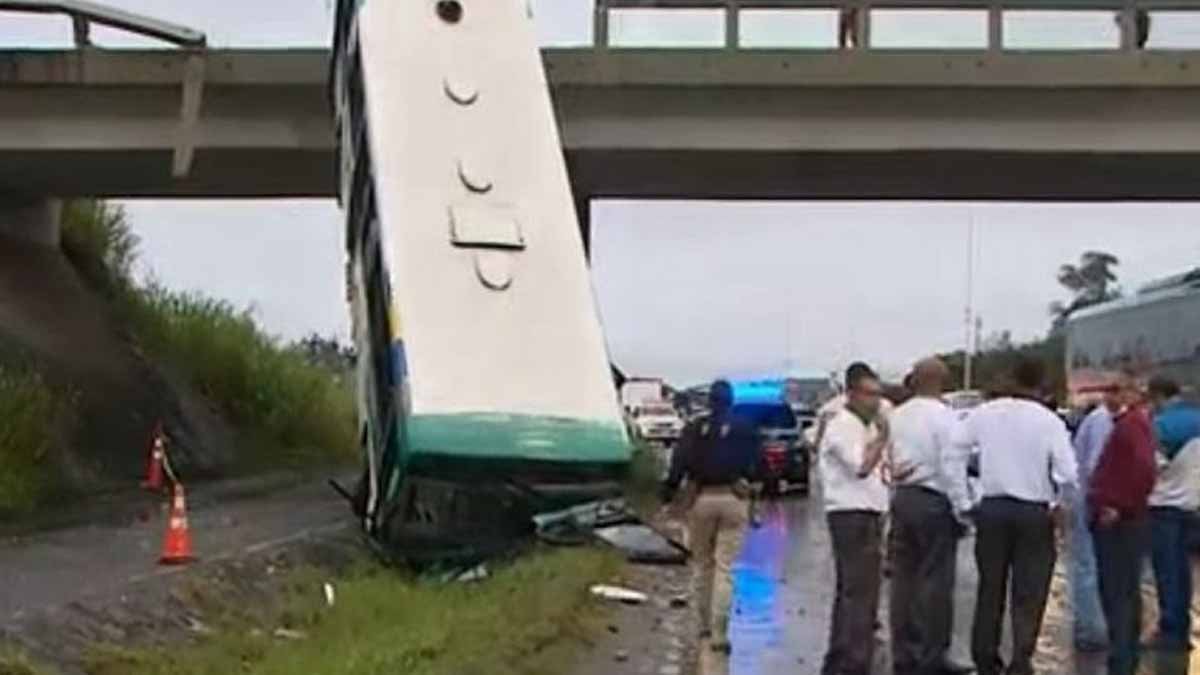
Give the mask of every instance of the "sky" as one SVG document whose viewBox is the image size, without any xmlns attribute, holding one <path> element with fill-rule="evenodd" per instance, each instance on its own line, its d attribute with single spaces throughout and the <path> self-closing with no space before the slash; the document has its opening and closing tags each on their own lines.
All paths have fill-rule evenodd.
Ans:
<svg viewBox="0 0 1200 675">
<path fill-rule="evenodd" d="M 806 203 L 601 201 L 593 205 L 593 281 L 613 359 L 631 373 L 663 376 L 685 385 L 717 376 L 772 372 L 786 368 L 833 369 L 861 357 L 896 375 L 924 354 L 964 344 L 969 223 L 975 230 L 974 308 L 983 321 L 983 333 L 1009 329 L 1018 340 L 1038 338 L 1048 326 L 1047 304 L 1065 296 L 1054 280 L 1056 268 L 1088 249 L 1108 250 L 1121 258 L 1120 277 L 1126 288 L 1200 264 L 1200 204 L 1079 204 L 838 202 Z M 313 332 L 347 337 L 340 214 L 331 200 L 225 201 L 139 201 L 123 203 L 141 240 L 141 271 L 175 288 L 203 291 L 253 309 L 269 330 L 287 340 Z M 270 47 L 326 45 L 329 39 L 333 0 L 105 0 L 108 4 L 206 31 L 213 46 Z M 981 12 L 875 12 L 872 36 L 876 47 L 979 47 L 987 36 Z M 1017 12 L 1006 15 L 1005 38 L 1011 47 L 1108 48 L 1119 39 L 1109 13 Z M 609 29 L 617 46 L 710 46 L 722 43 L 721 15 L 704 9 L 664 14 L 653 11 L 615 12 Z M 761 11 L 743 14 L 741 43 L 749 47 L 827 47 L 833 43 L 836 17 L 832 11 Z M 590 42 L 590 0 L 533 0 L 539 38 L 547 46 L 580 46 Z M 0 47 L 67 46 L 71 28 L 64 18 L 0 14 Z M 1200 13 L 1156 14 L 1151 47 L 1200 47 Z M 152 41 L 95 28 L 96 43 L 112 47 L 158 46 Z"/>
</svg>

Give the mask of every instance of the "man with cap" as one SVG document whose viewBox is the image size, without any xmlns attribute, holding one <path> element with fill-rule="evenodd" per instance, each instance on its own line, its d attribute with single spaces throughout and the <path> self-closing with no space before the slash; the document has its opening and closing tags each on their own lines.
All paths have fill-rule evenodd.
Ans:
<svg viewBox="0 0 1200 675">
<path fill-rule="evenodd" d="M 741 548 L 749 517 L 750 484 L 760 463 L 759 439 L 753 422 L 733 413 L 733 389 L 727 381 L 719 380 L 711 386 L 709 396 L 709 413 L 688 423 L 673 455 L 668 477 L 664 485 L 664 500 L 670 501 L 682 483 L 687 480 L 684 500 L 688 513 L 688 538 L 692 553 L 693 583 L 700 619 L 702 641 L 707 641 L 712 651 L 728 653 L 731 647 L 728 637 L 728 624 L 733 592 L 732 566 Z"/>
</svg>

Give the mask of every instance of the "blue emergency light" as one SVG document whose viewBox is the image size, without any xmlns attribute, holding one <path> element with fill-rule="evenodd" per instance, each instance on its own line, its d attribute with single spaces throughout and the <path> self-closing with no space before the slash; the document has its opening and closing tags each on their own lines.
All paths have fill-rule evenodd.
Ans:
<svg viewBox="0 0 1200 675">
<path fill-rule="evenodd" d="M 748 403 L 780 403 L 784 401 L 784 382 L 780 380 L 772 380 L 760 381 L 736 381 L 732 383 L 734 404 Z"/>
</svg>

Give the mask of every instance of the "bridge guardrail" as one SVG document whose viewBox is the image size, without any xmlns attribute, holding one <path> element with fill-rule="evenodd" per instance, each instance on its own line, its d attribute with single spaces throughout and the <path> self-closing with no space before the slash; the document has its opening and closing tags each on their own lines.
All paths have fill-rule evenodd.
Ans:
<svg viewBox="0 0 1200 675">
<path fill-rule="evenodd" d="M 841 0 L 681 0 L 595 0 L 593 23 L 593 47 L 604 50 L 611 46 L 609 26 L 610 12 L 614 9 L 723 9 L 725 17 L 725 49 L 739 50 L 740 12 L 747 9 L 818 9 L 850 12 L 856 24 L 854 28 L 858 40 L 851 49 L 870 49 L 871 15 L 874 9 L 961 9 L 986 11 L 988 20 L 987 51 L 1004 51 L 1004 13 L 1011 11 L 1112 11 L 1116 13 L 1121 37 L 1120 50 L 1131 51 L 1138 49 L 1138 16 L 1151 11 L 1187 11 L 1200 12 L 1200 3 L 1195 0 Z"/>
</svg>

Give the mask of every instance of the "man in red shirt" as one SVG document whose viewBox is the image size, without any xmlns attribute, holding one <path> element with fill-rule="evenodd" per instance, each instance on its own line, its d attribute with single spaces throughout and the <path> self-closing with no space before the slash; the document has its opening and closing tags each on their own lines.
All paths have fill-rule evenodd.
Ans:
<svg viewBox="0 0 1200 675">
<path fill-rule="evenodd" d="M 1109 635 L 1109 674 L 1114 675 L 1133 675 L 1137 668 L 1141 621 L 1141 601 L 1140 584 L 1142 565 L 1149 545 L 1148 499 L 1155 483 L 1156 471 L 1153 434 L 1148 412 L 1143 405 L 1141 393 L 1134 378 L 1126 373 L 1119 380 L 1117 397 L 1121 407 L 1114 417 L 1114 427 L 1090 481 L 1088 497 L 1092 522 L 1093 542 L 1098 566 L 1101 601 L 1106 617 Z"/>
</svg>

